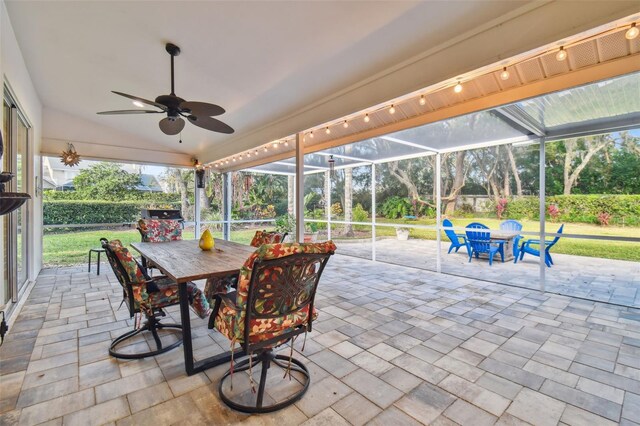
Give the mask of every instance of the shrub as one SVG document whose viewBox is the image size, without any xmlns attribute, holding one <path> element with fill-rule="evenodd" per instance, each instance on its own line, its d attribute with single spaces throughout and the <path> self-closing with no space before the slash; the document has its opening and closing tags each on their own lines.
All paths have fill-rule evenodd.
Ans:
<svg viewBox="0 0 640 426">
<path fill-rule="evenodd" d="M 353 209 L 352 213 L 354 222 L 368 222 L 369 214 L 359 202 Z M 364 225 L 354 225 L 355 230 L 367 230 L 368 227 Z"/>
<path fill-rule="evenodd" d="M 340 202 L 337 202 L 331 205 L 331 212 L 332 216 L 337 216 L 343 213 L 343 211 Z"/>
<path fill-rule="evenodd" d="M 597 219 L 600 225 L 603 226 L 608 226 L 611 219 L 611 215 L 610 214 L 605 212 L 602 212 L 598 214 Z"/>
<path fill-rule="evenodd" d="M 603 212 L 609 214 L 609 224 L 615 224 L 633 226 L 640 226 L 640 195 L 586 195 L 577 194 L 568 196 L 562 195 L 547 197 L 547 213 L 552 220 L 555 214 L 557 221 L 579 223 L 600 223 L 597 216 Z M 539 219 L 539 197 L 532 196 L 515 198 L 509 202 L 506 212 L 507 217 L 514 219 L 521 219 L 525 218 L 534 219 Z M 558 213 L 554 212 L 557 207 Z"/>
<path fill-rule="evenodd" d="M 502 216 L 505 211 L 507 207 L 508 202 L 506 198 L 502 198 L 497 201 L 496 206 L 496 213 L 499 220 L 502 219 Z"/>
<path fill-rule="evenodd" d="M 275 223 L 276 230 L 281 233 L 286 232 L 292 234 L 295 230 L 296 224 L 296 220 L 294 216 L 290 214 L 285 214 L 287 215 L 282 215 L 276 218 Z"/>
<path fill-rule="evenodd" d="M 382 205 L 381 210 L 383 216 L 389 219 L 394 219 L 401 218 L 405 216 L 409 215 L 412 210 L 412 203 L 408 198 L 404 198 L 396 196 L 392 196 L 385 201 Z"/>
<path fill-rule="evenodd" d="M 43 225 L 82 224 L 105 223 L 125 223 L 134 222 L 140 218 L 140 210 L 143 208 L 167 208 L 180 209 L 180 203 L 154 204 L 144 201 L 137 202 L 131 201 L 121 202 L 78 200 L 51 200 L 43 202 Z"/>
</svg>

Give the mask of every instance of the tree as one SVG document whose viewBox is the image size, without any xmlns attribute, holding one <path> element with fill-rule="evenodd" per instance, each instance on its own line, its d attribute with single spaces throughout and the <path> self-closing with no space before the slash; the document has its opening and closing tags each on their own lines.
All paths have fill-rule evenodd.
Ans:
<svg viewBox="0 0 640 426">
<path fill-rule="evenodd" d="M 352 222 L 352 215 L 353 211 L 352 207 L 352 196 L 353 186 L 352 182 L 353 174 L 352 168 L 346 168 L 344 171 L 345 176 L 344 183 L 344 202 L 345 222 L 347 222 L 344 231 L 344 235 L 349 237 L 353 235 L 353 230 L 352 225 L 348 222 Z"/>
<path fill-rule="evenodd" d="M 162 177 L 172 191 L 180 194 L 181 198 L 181 212 L 183 217 L 188 220 L 193 220 L 193 214 L 192 209 L 190 209 L 194 195 L 194 171 L 191 169 L 169 168 Z"/>
<path fill-rule="evenodd" d="M 604 148 L 612 142 L 610 135 L 599 135 L 583 139 L 571 139 L 564 142 L 565 147 L 564 170 L 564 176 L 563 195 L 571 195 L 571 190 L 576 184 L 580 174 L 584 169 L 595 154 Z"/>
<path fill-rule="evenodd" d="M 141 192 L 135 188 L 141 184 L 140 175 L 123 170 L 119 164 L 102 162 L 94 164 L 87 168 L 82 170 L 73 180 L 75 190 L 86 199 L 116 201 L 120 201 L 127 198 L 131 198 L 133 192 L 136 196 Z"/>
</svg>

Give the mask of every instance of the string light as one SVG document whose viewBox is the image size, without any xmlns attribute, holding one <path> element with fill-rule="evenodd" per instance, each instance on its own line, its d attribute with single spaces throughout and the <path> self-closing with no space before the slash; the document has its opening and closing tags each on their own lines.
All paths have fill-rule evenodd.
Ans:
<svg viewBox="0 0 640 426">
<path fill-rule="evenodd" d="M 392 104 L 389 109 L 389 113 L 391 114 L 395 114 L 396 110 L 393 104 Z"/>
<path fill-rule="evenodd" d="M 251 157 L 251 152 L 247 152 L 247 154 L 246 154 L 248 158 Z"/>
<path fill-rule="evenodd" d="M 426 99 L 424 95 L 421 95 L 420 99 L 419 100 L 419 104 L 424 106 L 426 103 Z"/>
<path fill-rule="evenodd" d="M 457 93 L 461 93 L 463 89 L 463 87 L 459 81 L 454 87 L 454 92 Z"/>
<path fill-rule="evenodd" d="M 565 51 L 563 46 L 561 46 L 555 57 L 556 57 L 556 60 L 560 61 L 564 61 L 567 57 L 567 52 Z"/>
<path fill-rule="evenodd" d="M 284 146 L 287 147 L 288 147 L 289 143 L 288 145 L 288 141 L 285 140 L 284 142 Z"/>
<path fill-rule="evenodd" d="M 331 131 L 329 127 L 327 125 L 325 132 L 327 135 L 331 133 Z"/>
<path fill-rule="evenodd" d="M 234 156 L 232 159 L 233 162 L 236 162 L 236 158 Z"/>
<path fill-rule="evenodd" d="M 367 113 L 364 118 L 364 122 L 368 123 L 370 120 L 369 114 Z"/>
<path fill-rule="evenodd" d="M 632 23 L 630 28 L 626 31 L 625 36 L 626 39 L 631 40 L 637 38 L 640 33 L 640 31 L 636 25 L 636 23 Z"/>
<path fill-rule="evenodd" d="M 272 145 L 274 149 L 277 149 L 278 147 L 278 142 L 274 142 Z"/>
<path fill-rule="evenodd" d="M 312 130 L 309 134 L 310 138 L 314 138 L 314 134 Z"/>
<path fill-rule="evenodd" d="M 229 160 L 227 160 L 226 159 L 225 164 L 229 164 Z"/>
<path fill-rule="evenodd" d="M 266 146 L 263 148 L 264 152 L 268 152 L 268 148 Z"/>
<path fill-rule="evenodd" d="M 500 78 L 503 80 L 508 80 L 510 76 L 510 74 L 506 67 L 504 67 L 502 72 L 500 74 Z"/>
<path fill-rule="evenodd" d="M 349 124 L 347 120 L 344 120 L 343 126 L 345 129 L 349 127 Z"/>
</svg>

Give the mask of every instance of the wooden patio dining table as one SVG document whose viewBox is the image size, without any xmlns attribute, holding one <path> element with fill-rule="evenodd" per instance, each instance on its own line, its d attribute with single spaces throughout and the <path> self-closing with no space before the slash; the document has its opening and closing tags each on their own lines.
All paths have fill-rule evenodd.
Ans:
<svg viewBox="0 0 640 426">
<path fill-rule="evenodd" d="M 192 375 L 204 370 L 229 361 L 231 357 L 231 352 L 227 352 L 201 360 L 194 361 L 193 354 L 188 296 L 186 282 L 218 276 L 227 276 L 238 272 L 250 254 L 256 251 L 254 247 L 215 238 L 215 248 L 209 251 L 204 251 L 199 248 L 198 240 L 184 240 L 158 243 L 142 242 L 131 243 L 131 246 L 143 256 L 154 263 L 164 274 L 179 284 L 180 311 L 183 337 L 185 368 L 188 375 Z M 242 351 L 236 351 L 236 356 L 242 356 Z"/>
</svg>

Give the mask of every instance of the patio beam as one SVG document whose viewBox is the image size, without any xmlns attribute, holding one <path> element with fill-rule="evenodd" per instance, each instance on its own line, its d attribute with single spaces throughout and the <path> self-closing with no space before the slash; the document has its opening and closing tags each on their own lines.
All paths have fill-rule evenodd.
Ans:
<svg viewBox="0 0 640 426">
<path fill-rule="evenodd" d="M 296 133 L 296 155 L 295 196 L 296 237 L 296 241 L 303 242 L 304 238 L 304 159 L 305 152 L 304 141 L 304 133 Z"/>
<path fill-rule="evenodd" d="M 638 128 L 640 121 L 640 113 L 635 112 L 616 117 L 588 121 L 581 123 L 559 126 L 547 132 L 546 139 L 548 141 L 588 136 L 634 129 Z"/>
<path fill-rule="evenodd" d="M 524 129 L 539 137 L 545 136 L 547 132 L 542 123 L 541 123 L 517 105 L 512 104 L 497 108 L 493 111 L 497 117 L 518 130 Z"/>
<path fill-rule="evenodd" d="M 406 141 L 398 138 L 387 136 L 381 136 L 380 139 L 412 147 L 428 151 L 437 152 L 439 151 L 437 149 L 421 145 L 417 143 Z"/>
</svg>

